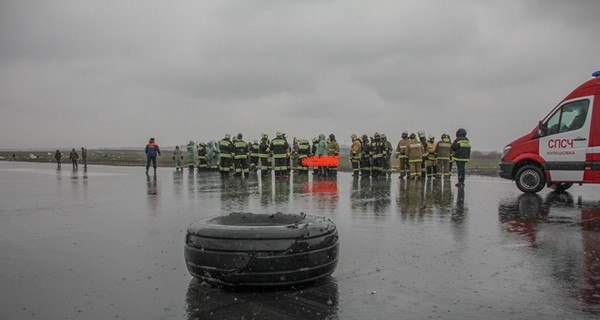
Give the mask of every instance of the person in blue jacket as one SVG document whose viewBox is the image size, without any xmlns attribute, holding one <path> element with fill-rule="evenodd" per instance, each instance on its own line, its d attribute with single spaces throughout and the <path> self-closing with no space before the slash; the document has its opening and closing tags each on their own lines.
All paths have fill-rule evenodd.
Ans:
<svg viewBox="0 0 600 320">
<path fill-rule="evenodd" d="M 161 154 L 160 149 L 158 145 L 155 141 L 155 138 L 151 137 L 145 148 L 145 153 L 147 158 L 146 165 L 146 174 L 148 174 L 148 170 L 150 166 L 151 162 L 152 163 L 154 171 L 154 175 L 156 175 L 157 161 L 156 163 L 157 158 L 157 154 L 159 157 Z"/>
</svg>

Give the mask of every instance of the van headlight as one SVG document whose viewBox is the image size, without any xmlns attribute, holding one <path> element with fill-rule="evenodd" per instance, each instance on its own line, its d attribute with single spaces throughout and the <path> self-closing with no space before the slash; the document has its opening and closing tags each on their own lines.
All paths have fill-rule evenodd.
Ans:
<svg viewBox="0 0 600 320">
<path fill-rule="evenodd" d="M 502 157 L 503 160 L 504 158 L 511 149 L 512 148 L 509 144 L 509 146 L 505 146 L 503 150 Z"/>
</svg>

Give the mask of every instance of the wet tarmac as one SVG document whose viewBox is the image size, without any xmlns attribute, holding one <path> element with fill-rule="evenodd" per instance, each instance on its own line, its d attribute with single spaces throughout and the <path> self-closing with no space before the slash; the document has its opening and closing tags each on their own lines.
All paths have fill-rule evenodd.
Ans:
<svg viewBox="0 0 600 320">
<path fill-rule="evenodd" d="M 538 195 L 522 195 L 511 182 L 497 178 L 470 176 L 464 189 L 458 189 L 451 183 L 440 182 L 400 181 L 395 174 L 391 179 L 353 179 L 349 173 L 339 173 L 337 180 L 233 178 L 223 180 L 214 173 L 174 173 L 172 169 L 160 168 L 156 177 L 144 175 L 144 168 L 96 166 L 74 172 L 66 164 L 60 171 L 52 164 L 0 162 L 0 319 L 536 319 L 598 319 L 600 313 L 600 186 L 575 186 L 566 193 L 555 193 L 546 190 Z M 201 218 L 229 213 L 233 211 L 262 213 L 299 212 L 329 217 L 338 227 L 341 242 L 338 268 L 328 280 L 305 288 L 272 292 L 232 291 L 213 288 L 193 279 L 186 270 L 183 251 L 187 225 Z"/>
</svg>

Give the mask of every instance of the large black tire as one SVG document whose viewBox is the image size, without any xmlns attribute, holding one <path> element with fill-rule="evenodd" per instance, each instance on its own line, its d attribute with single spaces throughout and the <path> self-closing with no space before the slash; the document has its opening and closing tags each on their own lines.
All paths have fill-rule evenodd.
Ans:
<svg viewBox="0 0 600 320">
<path fill-rule="evenodd" d="M 199 220 L 188 227 L 185 248 L 185 259 L 188 270 L 195 277 L 214 285 L 232 287 L 270 287 L 297 286 L 321 280 L 333 273 L 337 265 L 339 249 L 339 242 L 337 228 L 329 219 L 301 214 L 270 214 L 232 213 L 228 215 Z"/>
<path fill-rule="evenodd" d="M 533 165 L 526 165 L 519 169 L 516 174 L 515 178 L 515 182 L 519 190 L 526 193 L 536 193 L 540 191 L 544 188 L 545 184 L 545 176 L 541 168 L 537 166 Z"/>
</svg>

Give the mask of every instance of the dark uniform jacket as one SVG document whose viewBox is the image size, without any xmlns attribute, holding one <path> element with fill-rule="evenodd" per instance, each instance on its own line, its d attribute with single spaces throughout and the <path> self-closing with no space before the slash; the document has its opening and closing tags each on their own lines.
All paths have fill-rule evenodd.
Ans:
<svg viewBox="0 0 600 320">
<path fill-rule="evenodd" d="M 468 162 L 470 158 L 471 151 L 471 147 L 470 142 L 468 138 L 464 136 L 458 136 L 454 141 L 452 145 L 453 157 L 454 161 L 459 161 Z"/>
</svg>

